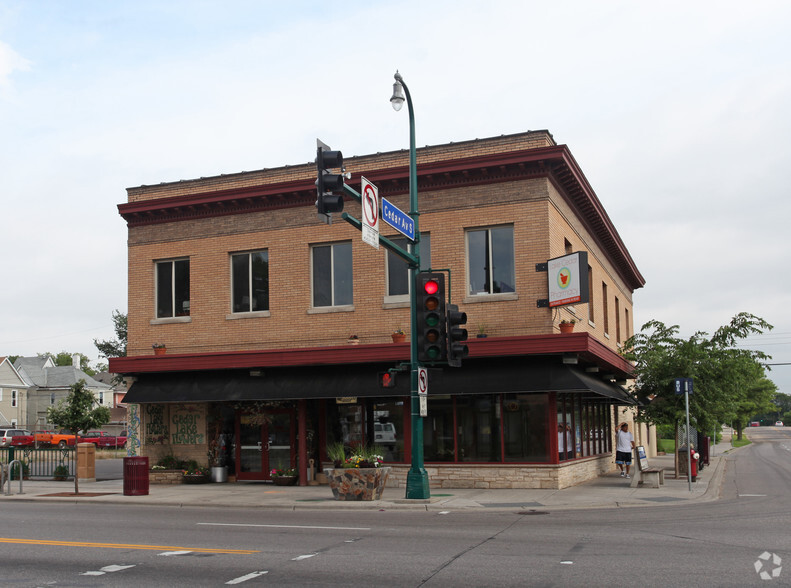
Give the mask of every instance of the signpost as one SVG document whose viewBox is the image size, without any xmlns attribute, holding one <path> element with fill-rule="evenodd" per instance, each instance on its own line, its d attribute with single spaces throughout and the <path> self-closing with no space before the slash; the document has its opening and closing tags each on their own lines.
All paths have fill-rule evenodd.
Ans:
<svg viewBox="0 0 791 588">
<path fill-rule="evenodd" d="M 678 395 L 685 394 L 686 410 L 686 422 L 687 444 L 687 455 L 686 457 L 688 465 L 688 488 L 691 493 L 692 489 L 692 459 L 690 427 L 689 406 L 689 395 L 693 393 L 693 378 L 675 378 L 675 394 Z"/>
<path fill-rule="evenodd" d="M 363 222 L 362 225 L 362 240 L 377 249 L 379 249 L 379 203 L 378 188 L 366 178 L 361 176 L 361 200 Z"/>
</svg>

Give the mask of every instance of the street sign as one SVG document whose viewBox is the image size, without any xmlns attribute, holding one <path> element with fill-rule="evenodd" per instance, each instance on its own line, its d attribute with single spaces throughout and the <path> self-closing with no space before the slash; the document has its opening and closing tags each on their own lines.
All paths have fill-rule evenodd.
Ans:
<svg viewBox="0 0 791 588">
<path fill-rule="evenodd" d="M 418 367 L 418 394 L 421 396 L 426 396 L 428 387 L 428 373 L 427 368 L 423 367 Z"/>
<path fill-rule="evenodd" d="M 411 217 L 396 207 L 386 199 L 382 197 L 382 219 L 404 235 L 414 241 L 414 222 Z"/>
<path fill-rule="evenodd" d="M 372 183 L 362 176 L 361 181 L 362 231 L 362 240 L 366 243 L 379 250 L 379 205 L 378 188 Z"/>
<path fill-rule="evenodd" d="M 693 394 L 693 378 L 675 378 L 675 395 L 682 395 L 686 393 Z"/>
<path fill-rule="evenodd" d="M 420 414 L 419 416 L 423 417 L 427 417 L 427 396 L 419 396 Z"/>
</svg>

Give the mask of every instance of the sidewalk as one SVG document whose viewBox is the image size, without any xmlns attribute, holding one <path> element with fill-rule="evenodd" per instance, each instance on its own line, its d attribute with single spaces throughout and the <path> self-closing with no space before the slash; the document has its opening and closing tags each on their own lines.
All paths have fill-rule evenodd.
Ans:
<svg viewBox="0 0 791 588">
<path fill-rule="evenodd" d="M 630 481 L 613 473 L 580 485 L 562 490 L 516 489 L 432 489 L 430 499 L 418 501 L 404 499 L 404 488 L 386 488 L 382 500 L 367 502 L 347 502 L 334 500 L 329 486 L 279 487 L 264 483 L 207 484 L 199 485 L 151 485 L 147 496 L 124 496 L 122 480 L 80 482 L 80 496 L 56 496 L 73 492 L 73 482 L 23 481 L 23 494 L 19 494 L 19 481 L 12 481 L 10 496 L 0 493 L 0 504 L 22 500 L 73 503 L 133 504 L 182 507 L 195 506 L 286 509 L 291 510 L 325 509 L 424 510 L 429 511 L 510 510 L 553 510 L 587 508 L 616 508 L 710 501 L 718 498 L 725 465 L 724 453 L 731 450 L 730 443 L 714 446 L 711 463 L 700 472 L 690 491 L 687 478 L 673 479 L 674 455 L 658 456 L 649 460 L 652 467 L 663 467 L 666 471 L 665 484 L 659 488 L 630 488 Z"/>
</svg>

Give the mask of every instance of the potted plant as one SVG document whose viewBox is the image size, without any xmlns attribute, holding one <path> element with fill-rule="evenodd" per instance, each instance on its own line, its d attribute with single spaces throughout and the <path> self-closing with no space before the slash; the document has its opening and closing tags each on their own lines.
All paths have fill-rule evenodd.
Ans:
<svg viewBox="0 0 791 588">
<path fill-rule="evenodd" d="M 187 462 L 186 468 L 182 470 L 182 482 L 189 484 L 201 484 L 206 483 L 210 480 L 208 467 L 199 466 L 194 460 Z"/>
<path fill-rule="evenodd" d="M 401 327 L 397 327 L 397 329 L 392 332 L 391 336 L 394 343 L 400 343 L 405 341 L 405 335 L 406 337 L 405 331 Z"/>
<path fill-rule="evenodd" d="M 375 446 L 371 447 L 360 445 L 354 448 L 352 455 L 344 460 L 342 468 L 337 468 L 327 471 L 330 487 L 336 500 L 353 501 L 351 500 L 367 501 L 380 499 L 387 481 L 391 468 L 382 466 L 382 450 Z"/>
<path fill-rule="evenodd" d="M 211 471 L 211 478 L 212 482 L 219 483 L 227 482 L 228 476 L 227 467 L 225 463 L 225 452 L 220 439 L 216 438 L 209 443 L 208 459 Z"/>
<path fill-rule="evenodd" d="M 348 344 L 353 345 L 359 345 L 360 341 L 357 335 L 353 334 L 348 337 L 347 342 Z"/>
<path fill-rule="evenodd" d="M 292 468 L 273 468 L 270 472 L 270 477 L 275 485 L 286 486 L 294 485 L 298 478 L 296 469 Z"/>
<path fill-rule="evenodd" d="M 576 319 L 564 319 L 560 322 L 559 326 L 561 333 L 570 333 L 574 331 L 574 326 L 577 322 Z"/>
<path fill-rule="evenodd" d="M 152 346 L 155 355 L 165 355 L 167 351 L 166 344 L 160 343 L 153 343 Z"/>
<path fill-rule="evenodd" d="M 55 481 L 66 481 L 69 475 L 69 470 L 67 466 L 63 465 L 60 465 L 55 468 L 53 472 L 53 476 Z"/>
<path fill-rule="evenodd" d="M 476 336 L 478 338 L 486 338 L 487 336 L 487 327 L 486 323 L 480 323 L 478 326 L 478 332 Z"/>
</svg>

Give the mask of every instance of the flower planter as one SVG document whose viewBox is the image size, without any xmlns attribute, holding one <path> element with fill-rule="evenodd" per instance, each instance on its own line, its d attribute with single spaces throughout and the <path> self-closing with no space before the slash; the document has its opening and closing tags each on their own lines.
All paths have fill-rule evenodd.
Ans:
<svg viewBox="0 0 791 588">
<path fill-rule="evenodd" d="M 406 335 L 404 334 L 393 333 L 391 335 L 393 343 L 401 343 L 405 341 L 405 339 Z"/>
<path fill-rule="evenodd" d="M 184 474 L 182 477 L 182 483 L 187 484 L 204 484 L 210 482 L 210 477 L 202 474 Z"/>
<path fill-rule="evenodd" d="M 271 478 L 274 485 L 281 486 L 290 486 L 295 485 L 298 479 L 298 476 L 276 476 Z"/>
<path fill-rule="evenodd" d="M 161 348 L 154 348 L 154 352 L 155 356 L 157 356 L 166 355 L 167 351 L 167 349 L 163 347 Z"/>
<path fill-rule="evenodd" d="M 228 481 L 228 471 L 226 466 L 211 466 L 211 481 L 215 483 L 224 483 Z"/>
<path fill-rule="evenodd" d="M 560 323 L 559 326 L 561 333 L 565 334 L 573 332 L 574 328 L 574 324 L 570 323 Z"/>
<path fill-rule="evenodd" d="M 326 471 L 333 494 L 336 500 L 351 501 L 370 501 L 380 499 L 392 468 L 388 467 L 380 467 L 378 468 L 350 468 L 332 469 Z"/>
</svg>

